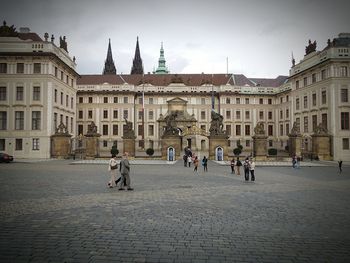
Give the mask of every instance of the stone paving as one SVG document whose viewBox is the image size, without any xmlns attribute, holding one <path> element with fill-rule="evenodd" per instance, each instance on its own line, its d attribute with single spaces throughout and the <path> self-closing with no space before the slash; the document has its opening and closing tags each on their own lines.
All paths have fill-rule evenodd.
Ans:
<svg viewBox="0 0 350 263">
<path fill-rule="evenodd" d="M 243 177 L 230 174 L 229 167 L 210 161 L 207 174 L 203 172 L 201 166 L 197 174 L 190 168 L 185 168 L 181 161 L 174 164 L 132 165 L 131 178 L 134 191 L 119 191 L 115 188 L 110 189 L 105 186 L 109 178 L 106 165 L 90 163 L 70 165 L 71 160 L 52 160 L 44 162 L 0 164 L 0 262 L 350 262 L 350 166 L 345 166 L 340 176 L 335 166 L 291 168 L 287 167 L 257 167 L 255 182 L 244 182 Z"/>
</svg>

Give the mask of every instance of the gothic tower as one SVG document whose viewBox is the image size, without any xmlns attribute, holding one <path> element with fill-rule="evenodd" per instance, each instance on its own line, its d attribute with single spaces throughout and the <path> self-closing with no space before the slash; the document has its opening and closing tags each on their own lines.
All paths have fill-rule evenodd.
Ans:
<svg viewBox="0 0 350 263">
<path fill-rule="evenodd" d="M 166 62 L 164 55 L 163 42 L 161 42 L 160 57 L 158 61 L 158 68 L 152 73 L 157 74 L 168 74 L 169 72 L 165 64 Z"/>
<path fill-rule="evenodd" d="M 103 75 L 112 74 L 116 74 L 116 68 L 113 60 L 111 48 L 111 43 L 109 38 L 108 52 L 107 50 L 107 57 L 105 61 L 105 67 L 104 65 Z"/>
<path fill-rule="evenodd" d="M 138 37 L 137 38 L 136 47 L 135 51 L 135 55 L 133 60 L 133 64 L 131 69 L 131 73 L 129 74 L 142 74 L 144 73 L 143 68 L 142 59 L 141 59 L 139 46 Z"/>
</svg>

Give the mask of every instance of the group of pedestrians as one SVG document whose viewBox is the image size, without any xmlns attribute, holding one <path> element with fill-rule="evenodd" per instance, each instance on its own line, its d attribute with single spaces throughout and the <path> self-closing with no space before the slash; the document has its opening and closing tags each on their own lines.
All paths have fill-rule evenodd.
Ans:
<svg viewBox="0 0 350 263">
<path fill-rule="evenodd" d="M 186 153 L 183 155 L 184 167 L 191 167 L 192 162 L 194 167 L 193 171 L 196 172 L 198 172 L 199 162 L 200 162 L 199 158 L 195 154 L 190 151 L 186 154 Z M 202 167 L 203 165 L 204 172 L 207 172 L 208 170 L 208 160 L 206 156 L 205 155 L 201 161 Z"/>
<path fill-rule="evenodd" d="M 129 185 L 131 185 L 130 180 L 130 164 L 128 158 L 128 154 L 126 151 L 123 155 L 118 167 L 118 163 L 116 155 L 112 155 L 112 157 L 109 162 L 108 166 L 108 170 L 110 173 L 110 180 L 108 183 L 108 187 L 111 188 L 118 186 L 118 182 L 119 184 L 119 189 L 117 190 L 125 190 L 125 186 L 127 191 L 130 191 L 134 189 Z M 117 174 L 118 168 L 121 176 L 117 179 Z"/>
<path fill-rule="evenodd" d="M 230 163 L 231 171 L 232 174 L 237 174 L 235 175 L 240 176 L 240 171 L 242 166 L 243 166 L 245 178 L 245 181 L 249 181 L 249 176 L 250 174 L 251 181 L 255 181 L 255 163 L 253 159 L 254 158 L 251 158 L 247 157 L 243 163 L 240 160 L 238 156 L 237 159 L 233 158 L 232 159 Z"/>
</svg>

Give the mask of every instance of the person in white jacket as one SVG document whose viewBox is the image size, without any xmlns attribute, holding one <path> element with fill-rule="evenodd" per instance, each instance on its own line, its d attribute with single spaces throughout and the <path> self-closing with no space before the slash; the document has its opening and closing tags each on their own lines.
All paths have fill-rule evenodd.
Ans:
<svg viewBox="0 0 350 263">
<path fill-rule="evenodd" d="M 116 178 L 118 165 L 116 155 L 112 155 L 112 157 L 109 162 L 108 169 L 108 170 L 110 173 L 110 182 L 109 180 L 108 185 L 110 188 L 114 188 L 112 187 L 116 186 Z"/>
<path fill-rule="evenodd" d="M 249 164 L 249 168 L 251 176 L 251 181 L 255 181 L 255 163 L 253 159 L 251 157 Z"/>
</svg>

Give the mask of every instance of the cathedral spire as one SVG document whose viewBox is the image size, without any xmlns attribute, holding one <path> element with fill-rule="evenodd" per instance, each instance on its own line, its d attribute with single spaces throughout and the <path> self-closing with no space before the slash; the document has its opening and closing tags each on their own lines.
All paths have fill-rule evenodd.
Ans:
<svg viewBox="0 0 350 263">
<path fill-rule="evenodd" d="M 159 74 L 168 74 L 169 72 L 165 64 L 166 62 L 164 55 L 163 42 L 161 42 L 160 56 L 158 62 L 158 68 L 152 73 Z"/>
<path fill-rule="evenodd" d="M 116 68 L 113 60 L 111 46 L 111 42 L 109 38 L 108 52 L 107 50 L 107 57 L 105 61 L 105 67 L 104 65 L 103 75 L 112 74 L 116 74 Z"/>
<path fill-rule="evenodd" d="M 135 55 L 133 61 L 132 69 L 131 70 L 131 74 L 142 74 L 144 73 L 143 69 L 142 60 L 140 54 L 139 44 L 138 37 L 137 38 L 136 47 L 135 51 Z"/>
</svg>

